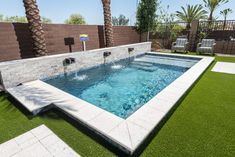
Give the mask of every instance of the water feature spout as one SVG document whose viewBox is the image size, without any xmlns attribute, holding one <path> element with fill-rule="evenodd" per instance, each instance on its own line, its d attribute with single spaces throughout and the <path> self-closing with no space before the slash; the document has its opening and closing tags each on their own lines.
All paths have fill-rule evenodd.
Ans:
<svg viewBox="0 0 235 157">
<path fill-rule="evenodd" d="M 111 52 L 104 52 L 103 55 L 104 59 L 105 58 L 111 55 Z"/>
<path fill-rule="evenodd" d="M 120 65 L 117 65 L 115 64 L 115 60 L 117 60 L 114 55 L 114 59 L 110 61 L 110 62 L 112 66 L 110 67 L 113 69 L 120 69 L 124 66 Z M 104 66 L 106 63 L 106 58 L 111 55 L 111 52 L 105 52 L 103 53 L 104 61 Z"/>
<path fill-rule="evenodd" d="M 72 57 L 64 59 L 63 63 L 64 65 L 65 66 L 70 65 L 76 62 L 76 59 L 74 58 L 70 58 Z"/>
<path fill-rule="evenodd" d="M 104 62 L 105 65 L 106 63 L 106 58 L 111 55 L 111 52 L 105 51 L 107 52 L 103 52 Z"/>
<path fill-rule="evenodd" d="M 76 61 L 76 59 L 71 57 L 67 58 L 66 57 L 63 61 L 64 71 L 64 75 L 67 76 L 67 70 L 68 66 L 75 63 Z"/>
<path fill-rule="evenodd" d="M 129 58 L 129 63 L 131 60 L 131 52 L 135 51 L 134 50 L 134 48 L 128 48 Z"/>
<path fill-rule="evenodd" d="M 134 51 L 134 48 L 128 48 L 128 52 L 129 54 Z"/>
</svg>

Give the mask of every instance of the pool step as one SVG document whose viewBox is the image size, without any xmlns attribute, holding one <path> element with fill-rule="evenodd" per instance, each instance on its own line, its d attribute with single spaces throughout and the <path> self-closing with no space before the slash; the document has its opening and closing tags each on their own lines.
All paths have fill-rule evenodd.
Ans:
<svg viewBox="0 0 235 157">
<path fill-rule="evenodd" d="M 171 58 L 173 59 L 161 58 L 154 58 L 148 57 L 144 57 L 142 58 L 138 58 L 133 61 L 134 62 L 150 63 L 155 64 L 160 64 L 174 66 L 178 66 L 188 68 L 192 67 L 197 61 L 191 60 L 186 60 Z"/>
<path fill-rule="evenodd" d="M 145 67 L 138 65 L 132 65 L 129 67 L 134 68 L 138 70 L 141 70 L 149 72 L 153 72 L 157 70 L 157 68 L 151 67 Z"/>
<path fill-rule="evenodd" d="M 153 63 L 144 61 L 133 61 L 132 64 L 137 65 L 139 65 L 147 67 L 152 67 L 153 65 Z"/>
</svg>

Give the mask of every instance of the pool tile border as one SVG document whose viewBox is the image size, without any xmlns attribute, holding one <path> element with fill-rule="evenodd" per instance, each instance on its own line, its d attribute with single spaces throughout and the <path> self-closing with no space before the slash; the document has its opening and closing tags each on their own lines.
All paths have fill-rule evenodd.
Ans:
<svg viewBox="0 0 235 157">
<path fill-rule="evenodd" d="M 126 119 L 123 119 L 119 117 L 93 105 L 58 89 L 39 80 L 34 84 L 38 88 L 43 85 L 44 88 L 49 90 L 51 95 L 47 96 L 48 97 L 53 98 L 52 104 L 64 112 L 69 116 L 75 119 L 89 127 L 90 129 L 104 137 L 106 140 L 124 151 L 129 154 L 133 154 L 135 151 L 154 130 L 159 123 L 193 84 L 214 60 L 214 57 L 195 56 L 191 56 L 179 54 L 170 54 L 155 52 L 150 52 L 150 54 L 156 54 L 170 56 L 180 56 L 184 57 L 197 58 L 202 59 L 173 82 L 164 89 L 138 110 Z M 13 93 L 14 89 L 9 89 L 10 94 Z M 23 104 L 24 104 L 24 101 L 19 101 Z M 17 97 L 14 98 L 18 99 Z"/>
</svg>

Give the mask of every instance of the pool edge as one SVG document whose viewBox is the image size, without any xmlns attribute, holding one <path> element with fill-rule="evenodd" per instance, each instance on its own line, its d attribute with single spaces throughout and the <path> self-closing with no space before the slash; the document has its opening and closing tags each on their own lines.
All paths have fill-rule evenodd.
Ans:
<svg viewBox="0 0 235 157">
<path fill-rule="evenodd" d="M 79 112 L 88 111 L 89 107 L 93 109 L 88 114 L 94 113 L 97 116 L 90 117 L 87 115 L 89 118 L 83 116 L 88 113 L 79 114 L 62 107 L 55 102 L 51 102 L 58 108 L 70 116 L 71 116 L 92 129 L 95 132 L 102 136 L 112 144 L 121 149 L 128 154 L 132 155 L 151 133 L 161 121 L 168 113 L 174 106 L 178 101 L 196 81 L 198 79 L 214 60 L 214 57 L 194 56 L 174 54 L 170 54 L 155 52 L 145 52 L 147 53 L 158 54 L 162 54 L 170 56 L 185 56 L 190 57 L 201 58 L 201 60 L 193 66 L 187 71 L 182 75 L 170 84 L 148 102 L 144 105 L 138 110 L 126 119 L 120 119 L 115 115 L 111 114 L 106 111 L 86 102 L 84 105 L 84 101 L 78 98 L 75 98 L 69 94 L 64 92 L 59 89 L 48 84 L 48 88 L 53 88 L 57 95 L 64 96 L 68 98 L 64 103 L 69 103 L 71 99 L 74 103 L 80 103 L 82 107 L 75 108 Z M 113 126 L 113 119 L 116 123 L 115 127 L 105 128 L 105 130 L 103 126 L 104 118 L 107 123 Z M 60 99 L 62 98 L 57 96 L 56 98 Z M 107 118 L 111 120 L 107 122 Z M 147 116 L 140 116 L 142 115 L 149 115 Z M 167 104 L 168 108 L 164 105 Z M 156 103 L 158 105 L 156 108 Z"/>
</svg>

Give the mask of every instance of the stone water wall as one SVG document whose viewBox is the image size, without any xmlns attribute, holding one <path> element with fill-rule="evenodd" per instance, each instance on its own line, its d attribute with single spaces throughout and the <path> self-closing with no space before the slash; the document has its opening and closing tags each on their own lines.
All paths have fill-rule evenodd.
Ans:
<svg viewBox="0 0 235 157">
<path fill-rule="evenodd" d="M 22 83 L 45 78 L 56 75 L 64 73 L 64 71 L 68 72 L 78 70 L 89 68 L 103 64 L 104 60 L 103 56 L 103 52 L 108 51 L 112 52 L 111 56 L 107 57 L 107 62 L 123 59 L 129 57 L 128 48 L 134 48 L 134 50 L 131 54 L 131 56 L 137 55 L 142 53 L 151 51 L 151 42 L 143 42 L 145 43 L 140 43 L 120 46 L 107 48 L 98 49 L 86 51 L 70 53 L 40 57 L 36 58 L 24 59 L 12 61 L 0 62 L 0 71 L 2 78 L 2 83 L 6 89 L 8 88 L 16 86 Z M 70 57 L 75 58 L 77 62 L 68 66 L 64 66 L 63 62 L 65 59 Z"/>
</svg>

